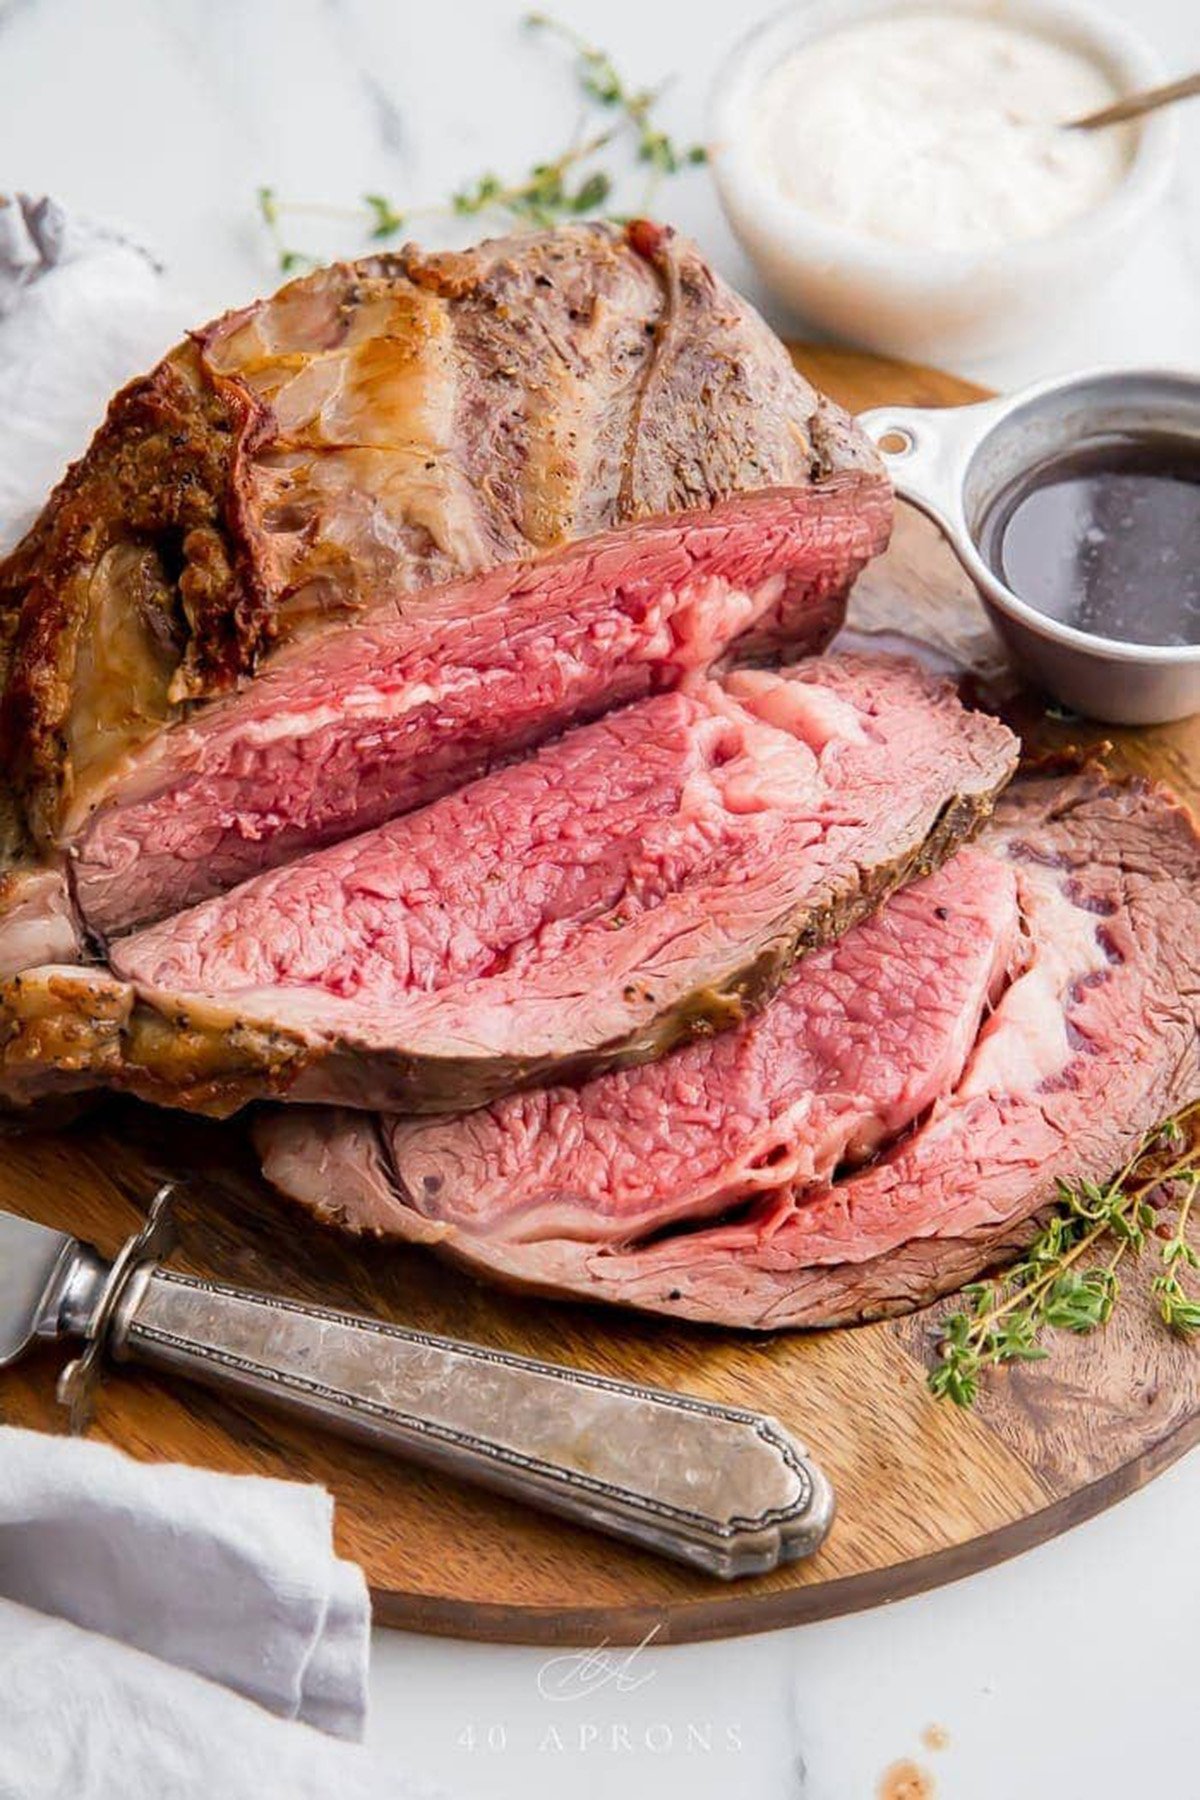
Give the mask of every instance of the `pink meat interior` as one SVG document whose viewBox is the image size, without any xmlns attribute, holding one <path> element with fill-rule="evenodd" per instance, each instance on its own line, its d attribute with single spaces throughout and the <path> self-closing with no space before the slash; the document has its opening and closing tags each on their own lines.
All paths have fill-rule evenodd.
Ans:
<svg viewBox="0 0 1200 1800">
<path fill-rule="evenodd" d="M 82 829 L 76 849 L 73 886 L 91 929 L 107 935 L 170 913 L 297 855 L 374 826 L 475 777 L 490 764 L 617 704 L 674 687 L 687 673 L 704 670 L 743 634 L 767 632 L 803 651 L 820 649 L 837 627 L 847 584 L 886 532 L 886 496 L 864 507 L 853 483 L 830 482 L 824 490 L 767 491 L 693 515 L 608 534 L 529 567 L 510 566 L 432 594 L 404 595 L 331 633 L 304 638 L 274 655 L 249 687 L 182 721 L 141 752 L 137 771 Z"/>
<path fill-rule="evenodd" d="M 805 958 L 770 1005 L 738 1029 L 690 1044 L 656 1064 L 601 1075 L 586 1084 L 515 1095 L 459 1118 L 390 1121 L 387 1139 L 400 1189 L 408 1203 L 430 1219 L 517 1241 L 576 1236 L 595 1243 L 618 1241 L 687 1216 L 701 1218 L 756 1193 L 825 1181 L 894 1138 L 955 1085 L 1015 953 L 1018 923 L 1015 879 L 1011 867 L 968 848 L 938 872 L 895 894 L 882 910 L 834 944 Z"/>
<path fill-rule="evenodd" d="M 951 694 L 905 664 L 837 657 L 781 675 L 748 671 L 650 700 L 616 713 L 417 812 L 265 876 L 112 946 L 113 968 L 155 996 L 197 994 L 234 1000 L 241 1015 L 386 1050 L 418 1046 L 429 1054 L 464 1056 L 559 1054 L 616 1039 L 704 987 L 727 980 L 781 938 L 804 905 L 827 900 L 919 846 L 955 794 L 992 790 L 1001 778 L 1012 740 L 995 721 L 965 713 Z"/>
</svg>

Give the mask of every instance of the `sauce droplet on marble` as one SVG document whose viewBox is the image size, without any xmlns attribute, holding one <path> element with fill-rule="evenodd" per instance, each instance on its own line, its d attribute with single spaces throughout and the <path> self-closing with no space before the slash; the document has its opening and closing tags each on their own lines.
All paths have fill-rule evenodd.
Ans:
<svg viewBox="0 0 1200 1800">
<path fill-rule="evenodd" d="M 934 1800 L 935 1784 L 932 1776 L 910 1759 L 904 1759 L 889 1766 L 882 1775 L 877 1792 L 879 1800 Z"/>
</svg>

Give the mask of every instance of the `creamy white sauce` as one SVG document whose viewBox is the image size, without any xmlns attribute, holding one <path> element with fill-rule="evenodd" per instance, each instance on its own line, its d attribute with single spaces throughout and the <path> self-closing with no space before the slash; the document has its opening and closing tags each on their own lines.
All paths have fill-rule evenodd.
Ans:
<svg viewBox="0 0 1200 1800">
<path fill-rule="evenodd" d="M 1136 142 L 1136 128 L 1121 126 L 1098 132 L 1063 131 L 1060 123 L 1110 103 L 1117 93 L 1105 72 L 1081 52 L 998 19 L 932 10 L 870 19 L 830 32 L 794 50 L 764 82 L 749 130 L 749 150 L 760 171 L 803 208 L 865 236 L 926 249 L 975 252 L 1049 233 L 1095 206 L 1121 181 Z"/>
</svg>

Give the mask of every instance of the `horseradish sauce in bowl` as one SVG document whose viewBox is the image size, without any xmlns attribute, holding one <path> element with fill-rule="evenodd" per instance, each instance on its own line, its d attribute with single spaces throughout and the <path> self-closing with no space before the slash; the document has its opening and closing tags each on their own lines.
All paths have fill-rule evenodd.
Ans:
<svg viewBox="0 0 1200 1800">
<path fill-rule="evenodd" d="M 742 43 L 717 86 L 711 124 L 714 171 L 726 210 L 743 245 L 779 296 L 825 329 L 878 350 L 936 360 L 1006 348 L 1087 294 L 1125 256 L 1170 177 L 1176 123 L 1166 114 L 1090 132 L 1065 129 L 1066 123 L 1163 77 L 1154 56 L 1124 28 L 1072 0 L 1020 0 L 1003 7 L 981 0 L 818 0 L 816 5 L 781 14 Z"/>
<path fill-rule="evenodd" d="M 1063 131 L 1059 121 L 1095 110 L 1117 98 L 1111 81 L 1091 58 L 1072 48 L 993 16 L 979 17 L 963 12 L 903 12 L 847 24 L 794 49 L 762 86 L 760 113 L 749 129 L 748 149 L 764 176 L 804 210 L 876 240 L 947 252 L 987 250 L 1048 234 L 1098 204 L 1121 182 L 1130 160 L 1129 130 Z"/>
</svg>

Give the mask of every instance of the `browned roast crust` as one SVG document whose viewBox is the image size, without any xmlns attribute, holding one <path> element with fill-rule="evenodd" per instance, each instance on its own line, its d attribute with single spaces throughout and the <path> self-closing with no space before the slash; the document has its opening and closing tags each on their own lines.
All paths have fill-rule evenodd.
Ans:
<svg viewBox="0 0 1200 1800">
<path fill-rule="evenodd" d="M 12 621 L 11 658 L 0 717 L 0 745 L 10 777 L 26 798 L 30 824 L 39 838 L 52 837 L 59 805 L 69 797 L 71 774 L 65 731 L 74 698 L 78 642 L 87 625 L 92 575 L 106 552 L 123 542 L 146 551 L 127 602 L 142 620 L 145 656 L 161 666 L 158 681 L 151 680 L 159 723 L 173 716 L 183 694 L 218 691 L 254 665 L 272 630 L 271 603 L 238 537 L 237 469 L 244 447 L 263 427 L 258 408 L 233 384 L 214 385 L 205 376 L 196 346 L 188 342 L 149 375 L 118 393 L 87 455 L 71 467 L 29 534 L 0 567 L 0 611 Z"/>
<path fill-rule="evenodd" d="M 88 453 L 68 472 L 25 539 L 0 566 L 0 625 L 13 654 L 0 712 L 0 745 L 24 823 L 43 850 L 56 847 L 74 794 L 76 820 L 138 746 L 188 709 L 247 679 L 274 645 L 387 594 L 414 592 L 506 562 L 527 560 L 613 525 L 711 503 L 754 488 L 852 480 L 885 494 L 887 481 L 872 450 L 844 414 L 816 396 L 763 323 L 715 277 L 687 241 L 645 223 L 629 228 L 585 224 L 430 257 L 414 248 L 316 272 L 194 334 L 150 374 L 118 393 Z M 341 356 L 340 390 L 302 403 L 293 376 L 322 378 L 323 362 Z M 323 526 L 348 505 L 357 538 Z M 118 668 L 108 653 L 114 619 L 123 634 Z M 375 532 L 369 508 L 386 513 L 388 530 Z M 351 430 L 366 417 L 378 435 Z"/>
<path fill-rule="evenodd" d="M 297 1035 L 239 1020 L 235 1009 L 180 1002 L 168 1010 L 144 1001 L 132 987 L 101 970 L 66 966 L 25 971 L 4 983 L 6 1002 L 0 1022 L 0 1065 L 18 1078 L 20 1102 L 29 1104 L 107 1085 L 165 1105 L 180 1105 L 217 1117 L 228 1116 L 252 1099 L 285 1094 L 310 1054 Z"/>
</svg>

